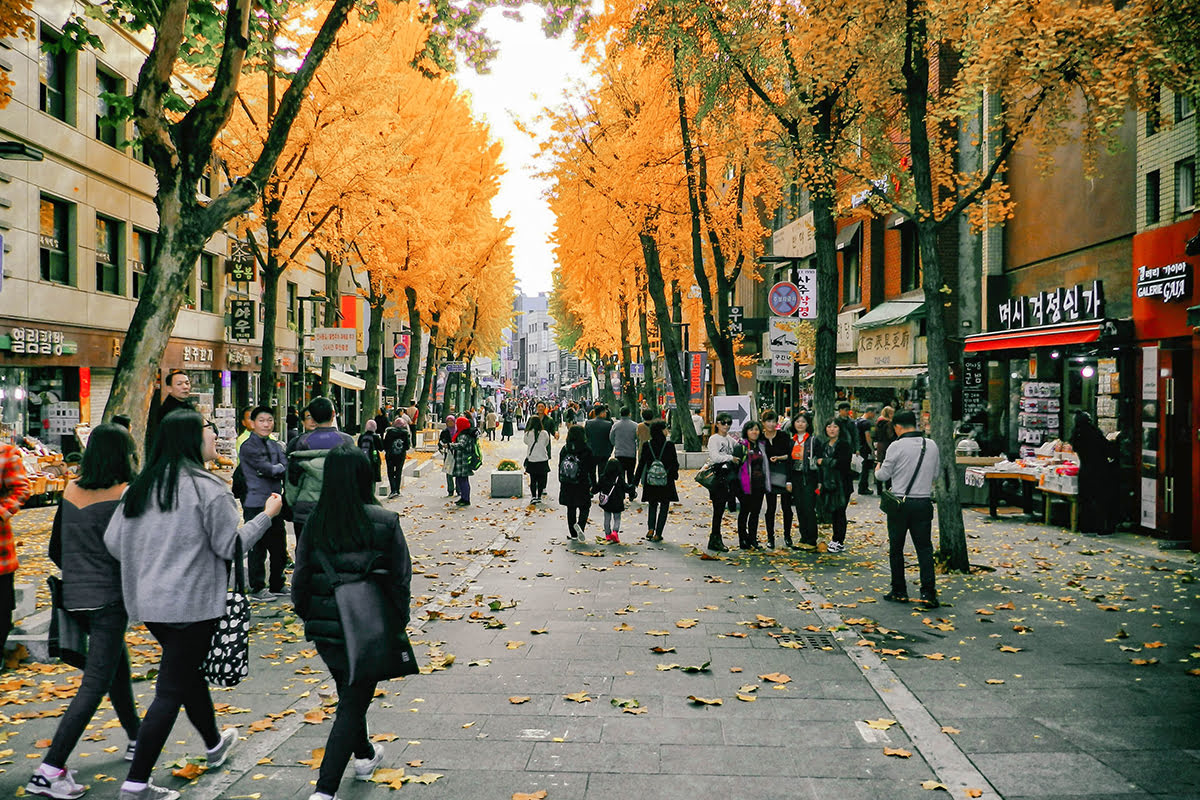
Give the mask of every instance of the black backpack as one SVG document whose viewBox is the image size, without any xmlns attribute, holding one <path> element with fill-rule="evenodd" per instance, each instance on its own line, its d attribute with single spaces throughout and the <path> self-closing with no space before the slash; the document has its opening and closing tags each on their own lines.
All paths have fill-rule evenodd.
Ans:
<svg viewBox="0 0 1200 800">
<path fill-rule="evenodd" d="M 245 477 L 241 463 L 239 462 L 232 475 L 232 492 L 236 500 L 243 503 L 248 495 L 248 484 Z"/>
</svg>

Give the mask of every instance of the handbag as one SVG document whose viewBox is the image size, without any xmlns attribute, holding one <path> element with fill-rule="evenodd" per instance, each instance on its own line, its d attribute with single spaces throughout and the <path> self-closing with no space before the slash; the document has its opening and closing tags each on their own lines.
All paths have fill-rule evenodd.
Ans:
<svg viewBox="0 0 1200 800">
<path fill-rule="evenodd" d="M 235 548 L 232 569 L 234 577 L 234 588 L 226 594 L 226 612 L 218 621 L 202 670 L 205 680 L 210 684 L 223 687 L 237 686 L 249 674 L 249 645 L 250 607 L 247 597 L 241 537 L 235 538 Z"/>
<path fill-rule="evenodd" d="M 715 484 L 717 480 L 716 470 L 712 462 L 706 462 L 696 474 L 695 479 L 703 488 L 711 490 Z"/>
<path fill-rule="evenodd" d="M 923 436 L 920 455 L 915 469 L 905 490 L 904 497 L 898 497 L 888 488 L 880 488 L 880 509 L 886 514 L 890 515 L 901 510 L 909 492 L 910 492 L 921 467 L 926 450 L 926 440 Z"/>
<path fill-rule="evenodd" d="M 863 456 L 859 453 L 853 453 L 851 457 L 851 470 L 853 473 L 860 474 L 863 468 L 864 460 Z"/>
<path fill-rule="evenodd" d="M 337 575 L 324 552 L 317 550 L 313 553 L 331 584 L 345 642 L 350 684 L 372 683 L 417 673 L 419 669 L 412 646 L 404 630 L 396 630 L 395 621 L 400 615 L 379 584 L 379 579 L 388 575 L 387 570 L 374 570 L 372 564 L 357 580 L 345 581 Z"/>
<path fill-rule="evenodd" d="M 770 478 L 771 489 L 777 491 L 786 489 L 787 479 L 787 471 L 782 467 L 778 469 L 771 469 Z"/>
<path fill-rule="evenodd" d="M 48 648 L 50 656 L 77 668 L 84 669 L 88 647 L 88 633 L 78 617 L 63 605 L 62 581 L 58 576 L 50 575 L 47 579 L 52 605 L 52 612 L 48 637 Z"/>
</svg>

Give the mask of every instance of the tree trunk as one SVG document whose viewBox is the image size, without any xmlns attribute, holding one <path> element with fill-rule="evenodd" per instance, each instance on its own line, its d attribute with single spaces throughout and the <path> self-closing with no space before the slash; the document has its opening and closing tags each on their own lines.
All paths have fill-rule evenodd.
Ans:
<svg viewBox="0 0 1200 800">
<path fill-rule="evenodd" d="M 624 406 L 632 410 L 636 408 L 636 392 L 632 374 L 632 350 L 629 338 L 629 308 L 626 303 L 622 303 L 621 316 L 621 355 L 623 371 L 622 376 L 623 397 L 622 401 Z"/>
<path fill-rule="evenodd" d="M 658 322 L 667 372 L 675 397 L 675 418 L 689 422 L 678 426 L 685 452 L 698 452 L 701 448 L 700 440 L 690 422 L 691 416 L 688 404 L 688 384 L 684 377 L 679 358 L 680 350 L 665 293 L 665 285 L 662 275 L 657 243 L 652 234 L 643 232 L 639 236 L 646 265 L 648 290 L 655 307 L 655 312 Z"/>
<path fill-rule="evenodd" d="M 369 312 L 367 366 L 366 386 L 364 390 L 365 396 L 362 405 L 362 417 L 364 421 L 375 417 L 381 409 L 380 388 L 383 356 L 384 352 L 384 322 L 383 317 L 385 297 L 375 293 L 374 282 L 371 282 L 371 294 L 369 298 Z"/>
<path fill-rule="evenodd" d="M 343 265 L 340 258 L 335 258 L 331 251 L 323 255 L 325 262 L 325 295 L 327 299 L 324 305 L 324 327 L 329 328 L 338 327 L 339 319 L 340 293 L 338 288 Z M 327 356 L 321 359 L 320 385 L 316 391 L 322 395 L 328 395 L 330 383 L 331 358 Z"/>
<path fill-rule="evenodd" d="M 613 365 L 610 358 L 603 356 L 599 356 L 599 362 L 601 367 L 602 379 L 600 388 L 601 402 L 611 407 L 616 404 L 616 395 L 612 387 Z"/>
<path fill-rule="evenodd" d="M 417 406 L 419 413 L 425 415 L 426 419 L 436 424 L 436 420 L 429 420 L 430 415 L 429 406 L 430 397 L 436 385 L 437 373 L 435 369 L 436 349 L 440 316 L 440 312 L 434 311 L 431 315 L 431 323 L 428 340 L 429 342 L 424 371 Z"/>
<path fill-rule="evenodd" d="M 815 345 L 814 404 L 814 418 L 818 431 L 823 430 L 823 421 L 835 414 L 837 345 L 836 341 L 837 313 L 839 305 L 836 251 L 835 201 L 828 191 L 814 190 L 811 195 L 815 231 L 818 309 Z"/>
<path fill-rule="evenodd" d="M 917 205 L 916 227 L 922 264 L 927 321 L 928 380 L 932 437 L 940 451 L 940 481 L 934 484 L 937 500 L 939 540 L 938 558 L 952 571 L 969 572 L 970 566 L 960 500 L 958 494 L 954 442 L 947 331 L 944 318 L 942 266 L 939 259 L 927 111 L 930 90 L 927 51 L 926 6 L 919 0 L 906 0 L 906 50 L 903 70 L 913 176 Z"/>
<path fill-rule="evenodd" d="M 415 395 L 415 387 L 420 375 L 421 353 L 421 339 L 422 331 L 420 313 L 417 303 L 416 290 L 412 287 L 405 287 L 405 296 L 407 305 L 410 334 L 410 346 L 408 355 L 407 372 L 403 393 L 398 393 L 398 403 L 402 408 L 410 405 Z"/>
<path fill-rule="evenodd" d="M 276 341 L 276 329 L 278 318 L 278 302 L 280 277 L 283 271 L 275 271 L 273 275 L 264 268 L 260 267 L 263 280 L 262 304 L 264 309 L 262 327 L 262 362 L 260 368 L 260 403 L 270 407 L 277 395 L 275 363 Z M 284 415 L 276 414 L 281 420 Z"/>
<path fill-rule="evenodd" d="M 647 311 L 645 307 L 645 295 L 640 292 L 638 306 L 639 328 L 643 369 L 642 394 L 649 409 L 656 415 L 658 414 L 657 389 L 653 367 L 653 354 L 650 343 Z M 634 409 L 636 419 L 636 405 Z"/>
</svg>

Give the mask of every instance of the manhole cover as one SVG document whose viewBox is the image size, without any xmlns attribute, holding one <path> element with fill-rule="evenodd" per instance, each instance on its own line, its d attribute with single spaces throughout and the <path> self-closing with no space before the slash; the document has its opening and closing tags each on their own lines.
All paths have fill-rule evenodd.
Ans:
<svg viewBox="0 0 1200 800">
<path fill-rule="evenodd" d="M 782 634 L 777 637 L 777 641 L 782 642 L 794 642 L 800 645 L 800 649 L 813 649 L 818 650 L 835 647 L 835 642 L 831 634 L 823 633 L 794 633 L 790 634 Z"/>
</svg>

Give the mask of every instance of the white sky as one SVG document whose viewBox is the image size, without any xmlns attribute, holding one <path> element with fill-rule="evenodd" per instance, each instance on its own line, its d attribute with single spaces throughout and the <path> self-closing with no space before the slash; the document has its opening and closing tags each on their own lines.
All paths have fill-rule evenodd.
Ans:
<svg viewBox="0 0 1200 800">
<path fill-rule="evenodd" d="M 537 144 L 513 125 L 514 117 L 529 125 L 544 107 L 558 105 L 565 91 L 590 75 L 579 51 L 572 48 L 570 34 L 556 40 L 546 39 L 540 28 L 541 11 L 526 5 L 522 21 L 513 20 L 494 8 L 485 12 L 483 27 L 500 47 L 488 75 L 478 75 L 468 67 L 460 67 L 455 79 L 471 96 L 476 115 L 487 120 L 493 136 L 504 144 L 503 160 L 507 170 L 492 208 L 498 216 L 509 215 L 513 231 L 514 270 L 522 292 L 529 294 L 550 290 L 554 256 L 548 240 L 555 221 L 542 195 L 546 184 L 532 175 L 541 167 L 536 160 Z"/>
</svg>

